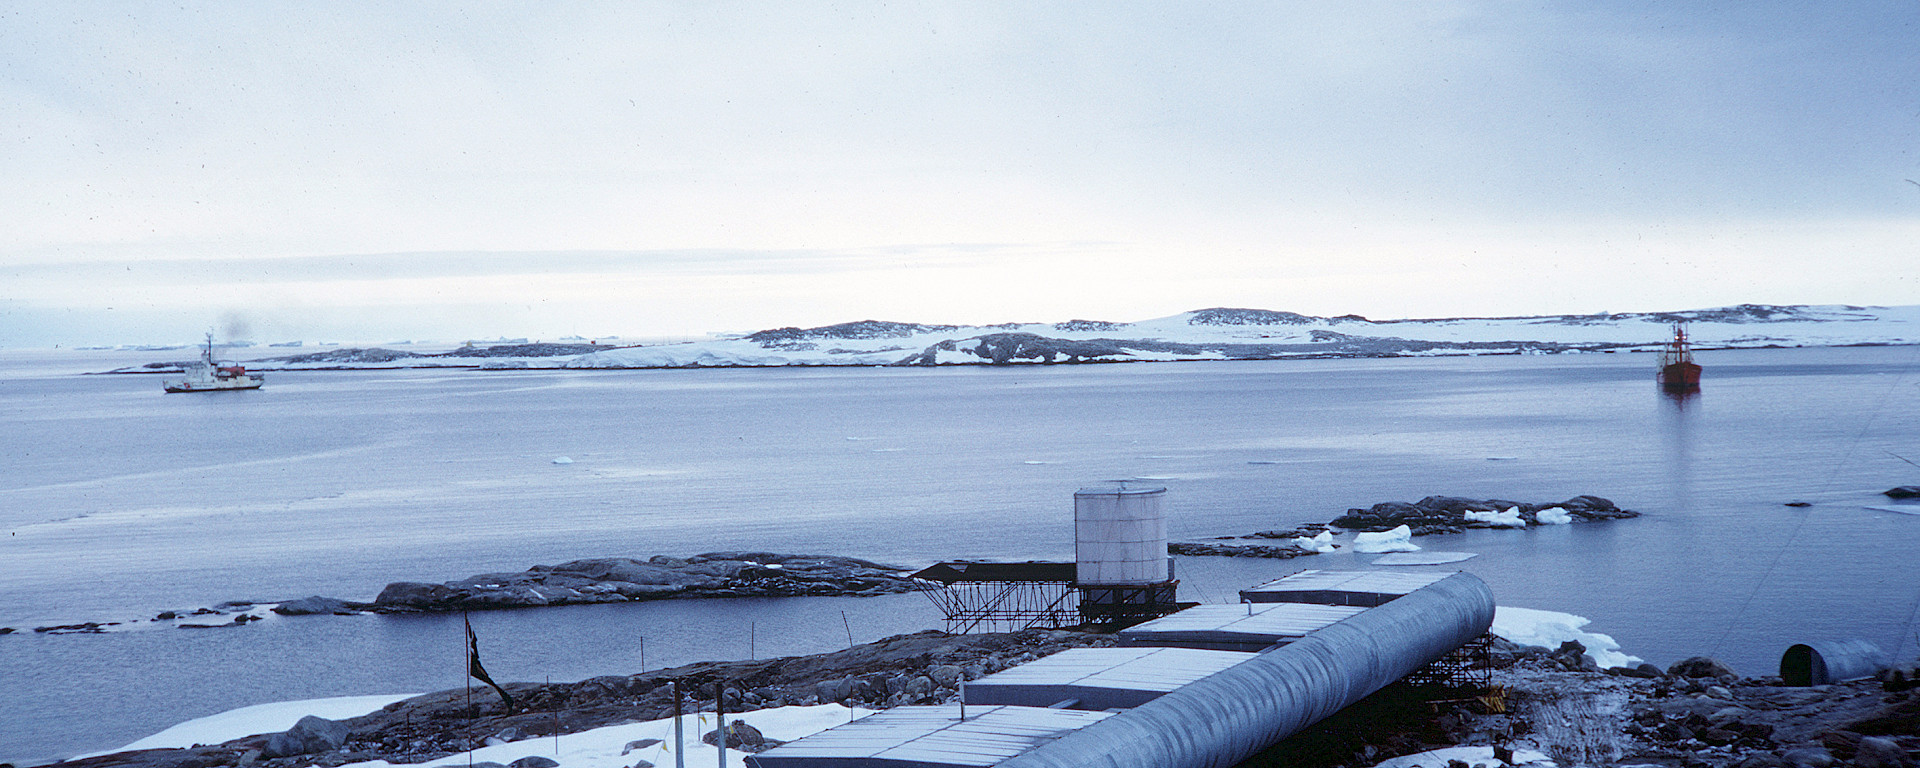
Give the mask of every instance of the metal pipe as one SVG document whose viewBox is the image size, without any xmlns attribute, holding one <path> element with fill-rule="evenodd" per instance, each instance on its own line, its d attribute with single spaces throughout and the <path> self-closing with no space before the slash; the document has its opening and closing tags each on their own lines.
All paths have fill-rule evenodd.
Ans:
<svg viewBox="0 0 1920 768">
<path fill-rule="evenodd" d="M 1000 763 L 998 768 L 1060 768 L 1084 766 L 1106 768 L 1227 768 L 1356 702 L 1487 632 L 1495 611 L 1494 597 L 1482 580 L 1460 572 L 1397 599 L 1342 620 L 1285 645 Z"/>
</svg>

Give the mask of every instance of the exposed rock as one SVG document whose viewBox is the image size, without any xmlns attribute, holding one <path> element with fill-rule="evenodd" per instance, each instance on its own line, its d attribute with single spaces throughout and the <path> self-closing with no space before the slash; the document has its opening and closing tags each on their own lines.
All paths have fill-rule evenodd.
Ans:
<svg viewBox="0 0 1920 768">
<path fill-rule="evenodd" d="M 759 730 L 743 720 L 731 720 L 726 725 L 727 736 L 726 741 L 726 748 L 755 754 L 783 743 L 776 740 L 767 739 Z M 708 731 L 702 738 L 703 743 L 710 745 L 718 745 L 720 730 Z"/>
<path fill-rule="evenodd" d="M 261 752 L 262 756 L 271 758 L 310 754 L 339 749 L 347 740 L 350 728 L 346 723 L 308 715 L 300 719 L 290 730 L 269 736 Z"/>
<path fill-rule="evenodd" d="M 519 758 L 509 763 L 507 768 L 556 768 L 561 764 L 550 758 L 536 755 Z"/>
<path fill-rule="evenodd" d="M 625 744 L 620 755 L 625 756 L 637 749 L 641 749 L 653 746 L 662 743 L 662 739 L 652 738 L 629 741 Z"/>
<path fill-rule="evenodd" d="M 1731 678 L 1737 676 L 1732 670 L 1717 660 L 1710 657 L 1698 656 L 1678 661 L 1669 666 L 1666 671 L 1668 675 L 1689 678 Z"/>
<path fill-rule="evenodd" d="M 1494 527 L 1491 523 L 1466 520 L 1466 512 L 1497 512 L 1517 508 L 1527 525 L 1537 524 L 1539 511 L 1559 507 L 1577 522 L 1638 517 L 1640 513 L 1618 508 L 1611 500 L 1584 494 L 1558 503 L 1529 503 L 1495 499 L 1483 500 L 1443 496 L 1430 496 L 1413 503 L 1383 502 L 1366 509 L 1350 509 L 1347 514 L 1333 520 L 1330 524 L 1344 529 L 1374 532 L 1390 530 L 1401 525 L 1408 525 L 1416 536 L 1444 533 L 1456 533 L 1474 527 Z"/>
<path fill-rule="evenodd" d="M 345 601 L 319 596 L 310 596 L 305 598 L 284 602 L 274 607 L 272 612 L 283 615 L 314 615 L 319 614 L 342 615 L 352 615 L 356 613 Z"/>
<path fill-rule="evenodd" d="M 1899 486 L 1883 492 L 1886 496 L 1897 499 L 1904 499 L 1920 497 L 1920 486 Z"/>
<path fill-rule="evenodd" d="M 1312 551 L 1290 545 L 1248 544 L 1236 544 L 1213 542 L 1171 542 L 1168 546 L 1168 552 L 1175 555 L 1192 556 L 1213 556 L 1252 557 L 1286 559 L 1314 554 Z"/>
<path fill-rule="evenodd" d="M 1869 736 L 1860 741 L 1851 763 L 1858 768 L 1909 768 L 1911 762 L 1898 742 L 1885 737 Z"/>
<path fill-rule="evenodd" d="M 682 558 L 658 555 L 646 561 L 629 558 L 600 558 L 573 561 L 556 565 L 536 565 L 524 572 L 483 574 L 441 584 L 398 582 L 388 584 L 369 607 L 381 611 L 439 611 L 506 608 L 633 601 L 665 598 L 877 595 L 909 591 L 916 588 L 903 569 L 848 557 L 747 552 L 717 552 Z"/>
</svg>

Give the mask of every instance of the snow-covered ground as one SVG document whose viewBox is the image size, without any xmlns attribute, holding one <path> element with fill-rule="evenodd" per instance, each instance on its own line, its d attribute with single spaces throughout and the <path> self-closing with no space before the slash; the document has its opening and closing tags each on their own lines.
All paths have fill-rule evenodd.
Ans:
<svg viewBox="0 0 1920 768">
<path fill-rule="evenodd" d="M 302 718 L 310 715 L 332 720 L 344 719 L 369 713 L 419 694 L 340 697 L 269 703 L 240 708 L 181 723 L 116 749 L 77 756 L 75 759 L 129 751 L 170 748 L 188 748 L 198 744 L 217 744 L 245 736 L 286 731 Z"/>
<path fill-rule="evenodd" d="M 1074 321 L 970 326 L 864 321 L 812 328 L 771 329 L 741 336 L 560 353 L 556 349 L 523 356 L 477 346 L 428 356 L 411 352 L 335 349 L 322 360 L 290 361 L 263 355 L 244 362 L 255 370 L 417 367 L 516 368 L 671 368 L 714 367 L 927 365 L 1058 362 L 1084 360 L 1127 361 L 1573 353 L 1660 348 L 1672 337 L 1671 324 L 1684 320 L 1696 347 L 1719 348 L 1920 343 L 1920 305 L 1891 307 L 1738 305 L 1734 307 L 1668 312 L 1495 318 L 1454 318 L 1375 321 L 1352 315 L 1328 318 L 1265 310 L 1214 308 L 1137 322 Z"/>
</svg>

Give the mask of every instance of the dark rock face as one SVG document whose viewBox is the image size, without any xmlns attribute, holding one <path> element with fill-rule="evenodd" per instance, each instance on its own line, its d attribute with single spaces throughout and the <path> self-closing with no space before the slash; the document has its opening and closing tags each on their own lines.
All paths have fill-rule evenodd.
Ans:
<svg viewBox="0 0 1920 768">
<path fill-rule="evenodd" d="M 1563 509 L 1577 522 L 1638 517 L 1640 513 L 1618 508 L 1612 501 L 1596 496 L 1582 495 L 1557 503 L 1530 503 L 1495 499 L 1481 500 L 1443 496 L 1430 496 L 1413 503 L 1383 502 L 1366 509 L 1350 509 L 1347 514 L 1330 522 L 1334 526 L 1351 530 L 1384 531 L 1403 525 L 1409 526 L 1415 536 L 1445 533 L 1457 533 L 1472 527 L 1493 527 L 1487 523 L 1465 520 L 1466 511 L 1495 512 L 1518 507 L 1522 520 L 1530 525 L 1537 524 L 1537 515 L 1542 510 L 1557 507 Z"/>
<path fill-rule="evenodd" d="M 1710 657 L 1699 656 L 1680 660 L 1669 666 L 1667 674 L 1678 677 L 1693 678 L 1731 678 L 1737 676 L 1732 670 L 1717 660 Z"/>
<path fill-rule="evenodd" d="M 756 753 L 778 746 L 784 742 L 765 737 L 758 729 L 742 720 L 732 720 L 726 724 L 726 748 L 749 753 Z M 720 742 L 720 731 L 716 729 L 708 732 L 702 736 L 703 743 L 717 746 Z"/>
<path fill-rule="evenodd" d="M 522 573 L 482 574 L 442 584 L 395 582 L 384 588 L 371 607 L 383 611 L 445 611 L 633 601 L 664 598 L 876 595 L 909 591 L 916 587 L 902 569 L 855 558 L 749 552 L 715 552 L 684 558 L 657 556 L 644 561 L 628 558 L 603 558 L 572 561 L 553 566 L 537 565 Z"/>
<path fill-rule="evenodd" d="M 904 338 L 923 333 L 935 333 L 957 330 L 959 326 L 947 325 L 929 325 L 884 321 L 864 320 L 806 329 L 787 327 L 759 331 L 744 337 L 765 347 L 780 347 L 797 342 L 825 339 L 859 339 Z"/>
<path fill-rule="evenodd" d="M 535 755 L 519 758 L 508 764 L 508 768 L 556 768 L 561 764 L 550 758 Z"/>
<path fill-rule="evenodd" d="M 269 358 L 261 362 L 301 363 L 381 363 L 399 360 L 425 357 L 421 354 L 377 348 L 366 349 L 356 348 L 349 348 L 276 358 Z"/>
<path fill-rule="evenodd" d="M 1127 324 L 1101 321 L 1074 319 L 1069 321 L 1052 324 L 1055 330 L 1065 332 L 1110 332 L 1123 328 Z"/>
<path fill-rule="evenodd" d="M 1899 486 L 1883 492 L 1886 496 L 1897 499 L 1904 499 L 1920 497 L 1920 486 Z"/>
<path fill-rule="evenodd" d="M 1316 318 L 1289 312 L 1254 309 L 1226 308 L 1211 308 L 1194 312 L 1187 322 L 1191 325 L 1235 326 L 1246 325 L 1300 325 L 1315 322 Z"/>
<path fill-rule="evenodd" d="M 1262 558 L 1285 559 L 1315 554 L 1311 551 L 1290 545 L 1236 544 L 1209 542 L 1173 542 L 1168 544 L 1168 552 L 1175 555 L 1198 556 L 1258 557 Z"/>
<path fill-rule="evenodd" d="M 265 757 L 285 757 L 337 750 L 346 742 L 350 729 L 346 722 L 334 721 L 310 715 L 302 718 L 290 730 L 269 736 L 261 753 Z"/>
<path fill-rule="evenodd" d="M 283 615 L 314 615 L 319 614 L 342 615 L 352 615 L 356 613 L 345 601 L 319 596 L 308 597 L 282 603 L 272 609 L 275 613 Z"/>
<path fill-rule="evenodd" d="M 448 352 L 429 356 L 436 357 L 480 358 L 499 357 L 551 357 L 580 355 L 604 351 L 613 347 L 588 344 L 529 343 L 525 344 L 503 344 L 484 347 L 465 346 Z"/>
</svg>

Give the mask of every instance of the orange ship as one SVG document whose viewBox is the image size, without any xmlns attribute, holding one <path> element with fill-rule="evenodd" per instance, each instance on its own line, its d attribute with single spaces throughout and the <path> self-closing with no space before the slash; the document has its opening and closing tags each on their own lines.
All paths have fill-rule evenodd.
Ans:
<svg viewBox="0 0 1920 768">
<path fill-rule="evenodd" d="M 1677 323 L 1673 326 L 1674 338 L 1662 352 L 1658 377 L 1663 390 L 1683 392 L 1699 390 L 1702 367 L 1693 361 L 1684 324 Z"/>
</svg>

